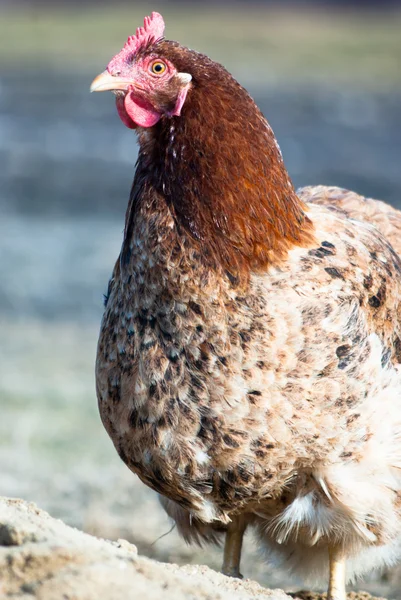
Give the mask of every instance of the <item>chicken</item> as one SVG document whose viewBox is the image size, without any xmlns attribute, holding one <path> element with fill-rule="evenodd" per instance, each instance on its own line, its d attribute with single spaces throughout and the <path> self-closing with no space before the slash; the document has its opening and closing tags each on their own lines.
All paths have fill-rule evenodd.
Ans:
<svg viewBox="0 0 401 600">
<path fill-rule="evenodd" d="M 98 345 L 96 368 L 97 392 L 101 419 L 122 460 L 142 481 L 162 496 L 164 505 L 187 540 L 213 542 L 226 532 L 223 572 L 238 576 L 242 539 L 247 524 L 255 528 L 271 556 L 307 579 L 328 580 L 329 600 L 345 600 L 345 581 L 376 568 L 393 564 L 401 555 L 401 412 L 400 337 L 401 261 L 390 242 L 400 249 L 401 213 L 385 205 L 336 188 L 315 187 L 294 191 L 273 132 L 249 95 L 219 63 L 165 38 L 163 17 L 153 12 L 91 85 L 92 91 L 113 90 L 121 121 L 136 131 L 139 142 L 139 157 L 126 215 L 122 247 L 110 281 Z"/>
</svg>

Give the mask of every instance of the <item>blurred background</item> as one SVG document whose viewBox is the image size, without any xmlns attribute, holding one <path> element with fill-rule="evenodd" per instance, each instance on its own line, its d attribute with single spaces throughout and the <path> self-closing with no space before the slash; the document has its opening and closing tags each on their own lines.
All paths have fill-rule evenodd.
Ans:
<svg viewBox="0 0 401 600">
<path fill-rule="evenodd" d="M 30 499 L 70 524 L 107 538 L 123 537 L 137 544 L 141 553 L 166 561 L 204 563 L 220 569 L 221 550 L 187 548 L 174 531 L 158 540 L 171 527 L 155 498 L 120 461 L 98 418 L 94 384 L 94 360 L 104 291 L 121 243 L 124 214 L 137 155 L 135 134 L 120 124 L 111 94 L 88 95 L 90 83 L 152 10 L 161 11 L 167 24 L 166 36 L 201 51 L 222 63 L 251 91 L 277 135 L 290 174 L 296 186 L 319 184 L 343 186 L 401 207 L 401 2 L 370 1 L 314 2 L 174 2 L 58 1 L 40 2 L 0 1 L 0 494 Z M 299 584 L 265 566 L 248 536 L 242 572 L 266 585 L 297 589 Z M 397 570 L 357 586 L 381 595 L 401 600 L 401 570 Z"/>
</svg>

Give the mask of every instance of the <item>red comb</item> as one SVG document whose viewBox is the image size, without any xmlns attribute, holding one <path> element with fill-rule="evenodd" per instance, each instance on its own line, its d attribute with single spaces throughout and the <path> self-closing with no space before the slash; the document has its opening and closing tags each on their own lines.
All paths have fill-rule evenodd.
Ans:
<svg viewBox="0 0 401 600">
<path fill-rule="evenodd" d="M 150 43 L 155 42 L 162 38 L 163 38 L 165 26 L 163 18 L 158 12 L 152 12 L 151 16 L 144 17 L 144 26 L 137 28 L 135 35 L 129 37 L 123 48 L 109 63 L 107 68 L 110 73 L 118 69 L 122 62 L 125 62 L 128 57 L 138 52 L 140 48 L 145 46 Z"/>
</svg>

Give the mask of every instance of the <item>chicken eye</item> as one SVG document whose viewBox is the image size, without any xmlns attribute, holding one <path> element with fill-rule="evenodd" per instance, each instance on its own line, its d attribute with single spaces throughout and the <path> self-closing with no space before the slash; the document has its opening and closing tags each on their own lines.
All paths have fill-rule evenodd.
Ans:
<svg viewBox="0 0 401 600">
<path fill-rule="evenodd" d="M 151 70 L 153 74 L 159 75 L 163 74 L 166 70 L 166 64 L 160 61 L 155 61 L 151 66 Z"/>
</svg>

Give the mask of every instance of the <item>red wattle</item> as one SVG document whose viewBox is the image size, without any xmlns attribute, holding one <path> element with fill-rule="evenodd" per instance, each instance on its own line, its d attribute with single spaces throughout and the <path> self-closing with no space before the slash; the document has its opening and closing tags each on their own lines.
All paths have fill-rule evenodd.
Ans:
<svg viewBox="0 0 401 600">
<path fill-rule="evenodd" d="M 133 93 L 128 93 L 125 97 L 124 104 L 125 110 L 129 117 L 137 126 L 144 127 L 150 127 L 156 124 L 160 120 L 161 116 L 149 103 L 144 100 L 134 97 Z"/>
</svg>

